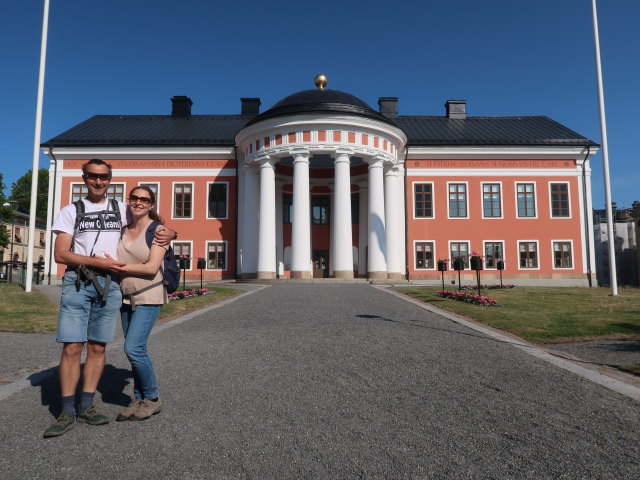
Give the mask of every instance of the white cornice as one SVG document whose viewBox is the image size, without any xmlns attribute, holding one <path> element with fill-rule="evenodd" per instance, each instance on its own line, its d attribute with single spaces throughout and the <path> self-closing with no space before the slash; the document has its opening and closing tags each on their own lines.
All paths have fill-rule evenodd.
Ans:
<svg viewBox="0 0 640 480">
<path fill-rule="evenodd" d="M 424 176 L 435 177 L 445 176 L 449 177 L 472 177 L 481 176 L 485 177 L 504 176 L 532 177 L 537 176 L 560 177 L 573 177 L 581 175 L 581 171 L 574 169 L 551 169 L 547 168 L 535 169 L 524 168 L 518 169 L 517 168 L 511 169 L 471 169 L 467 168 L 447 169 L 417 168 L 408 168 L 405 173 L 409 177 L 420 177 Z"/>
<path fill-rule="evenodd" d="M 84 159 L 90 157 L 97 157 L 103 159 L 129 159 L 133 158 L 138 159 L 235 159 L 234 148 L 226 147 L 190 147 L 186 146 L 182 147 L 161 146 L 147 147 L 108 147 L 104 146 L 96 147 L 84 147 L 60 147 L 52 149 L 54 155 L 60 159 Z M 42 149 L 43 153 L 48 155 L 49 151 L 48 149 Z"/>
<path fill-rule="evenodd" d="M 114 170 L 113 177 L 188 177 L 192 178 L 207 177 L 236 177 L 236 170 L 232 168 L 201 168 L 195 169 L 191 168 L 181 169 L 163 169 L 151 171 L 148 169 L 123 169 L 119 168 Z M 80 179 L 80 170 L 59 170 L 57 176 L 60 177 L 75 177 Z"/>
<path fill-rule="evenodd" d="M 488 146 L 484 147 L 472 146 L 461 146 L 457 147 L 445 146 L 413 147 L 408 147 L 407 160 L 422 159 L 449 159 L 453 158 L 460 159 L 538 159 L 542 158 L 567 159 L 584 159 L 587 152 L 586 147 L 578 146 L 542 146 Z M 589 151 L 589 158 L 598 152 L 598 148 L 592 147 Z"/>
</svg>

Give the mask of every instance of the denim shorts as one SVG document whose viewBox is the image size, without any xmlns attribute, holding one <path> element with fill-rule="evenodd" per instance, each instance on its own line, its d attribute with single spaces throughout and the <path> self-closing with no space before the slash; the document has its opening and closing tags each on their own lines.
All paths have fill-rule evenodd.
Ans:
<svg viewBox="0 0 640 480">
<path fill-rule="evenodd" d="M 119 282 L 111 280 L 106 302 L 98 294 L 92 282 L 86 283 L 81 282 L 77 285 L 77 274 L 73 272 L 66 272 L 63 277 L 61 298 L 56 341 L 61 343 L 93 341 L 103 343 L 111 342 L 113 340 L 118 313 L 122 304 L 122 297 Z M 100 286 L 104 287 L 106 277 L 97 277 Z"/>
</svg>

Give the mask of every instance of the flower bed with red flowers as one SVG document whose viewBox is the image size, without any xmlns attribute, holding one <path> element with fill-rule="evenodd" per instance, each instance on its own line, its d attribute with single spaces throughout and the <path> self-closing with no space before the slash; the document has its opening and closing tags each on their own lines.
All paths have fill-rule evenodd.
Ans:
<svg viewBox="0 0 640 480">
<path fill-rule="evenodd" d="M 457 292 L 446 290 L 439 290 L 433 295 L 435 296 L 444 298 L 448 298 L 473 304 L 477 305 L 486 306 L 501 306 L 498 301 L 490 297 L 470 294 L 462 292 Z"/>
<path fill-rule="evenodd" d="M 201 289 L 197 289 L 177 291 L 167 295 L 168 296 L 169 301 L 183 299 L 185 298 L 199 296 L 209 294 L 214 292 L 206 288 Z"/>
</svg>

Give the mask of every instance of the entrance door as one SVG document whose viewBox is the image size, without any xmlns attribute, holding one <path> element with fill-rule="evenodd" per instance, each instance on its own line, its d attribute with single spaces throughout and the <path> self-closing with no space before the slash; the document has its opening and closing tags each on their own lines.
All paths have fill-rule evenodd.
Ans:
<svg viewBox="0 0 640 480">
<path fill-rule="evenodd" d="M 328 278 L 329 274 L 329 254 L 328 250 L 313 250 L 313 278 Z"/>
</svg>

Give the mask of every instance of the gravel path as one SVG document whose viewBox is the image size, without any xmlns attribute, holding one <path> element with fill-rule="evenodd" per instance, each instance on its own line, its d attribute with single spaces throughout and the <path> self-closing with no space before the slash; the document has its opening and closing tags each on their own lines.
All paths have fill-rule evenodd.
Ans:
<svg viewBox="0 0 640 480">
<path fill-rule="evenodd" d="M 147 422 L 114 423 L 101 427 L 80 425 L 60 438 L 45 440 L 40 437 L 58 409 L 56 376 L 37 376 L 32 385 L 0 401 L 0 478 L 184 478 L 293 479 L 546 478 L 637 478 L 640 472 L 639 403 L 543 362 L 505 343 L 490 338 L 365 285 L 286 285 L 272 286 L 156 334 L 151 341 L 165 410 Z M 100 407 L 113 418 L 129 399 L 131 376 L 124 354 L 115 350 L 109 353 L 108 366 L 99 389 Z"/>
</svg>

